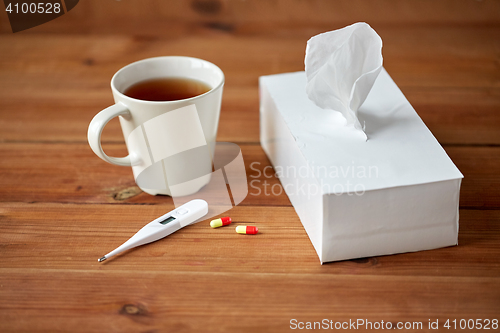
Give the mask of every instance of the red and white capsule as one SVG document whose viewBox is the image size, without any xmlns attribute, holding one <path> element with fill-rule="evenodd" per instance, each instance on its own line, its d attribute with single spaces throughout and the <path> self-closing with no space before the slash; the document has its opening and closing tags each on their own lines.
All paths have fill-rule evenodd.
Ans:
<svg viewBox="0 0 500 333">
<path fill-rule="evenodd" d="M 258 228 L 254 226 L 237 226 L 236 228 L 236 232 L 240 234 L 249 234 L 253 235 L 258 233 Z"/>
<path fill-rule="evenodd" d="M 232 221 L 230 217 L 223 217 L 218 219 L 210 221 L 210 225 L 212 228 L 216 228 L 224 226 L 231 224 Z"/>
</svg>

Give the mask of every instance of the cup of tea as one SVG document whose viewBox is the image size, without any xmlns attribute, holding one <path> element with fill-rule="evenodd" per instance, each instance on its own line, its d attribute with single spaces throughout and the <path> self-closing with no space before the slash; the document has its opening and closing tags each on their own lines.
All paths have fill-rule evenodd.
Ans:
<svg viewBox="0 0 500 333">
<path fill-rule="evenodd" d="M 144 192 L 154 195 L 159 194 L 182 196 L 195 193 L 210 181 L 224 82 L 224 75 L 221 69 L 208 61 L 191 57 L 175 56 L 166 56 L 141 60 L 128 65 L 117 71 L 110 82 L 115 104 L 99 112 L 90 123 L 88 131 L 88 141 L 95 154 L 105 161 L 115 165 L 131 167 L 137 184 Z M 118 116 L 128 151 L 128 155 L 124 157 L 113 157 L 106 155 L 101 146 L 101 136 L 103 128 L 114 117 Z"/>
</svg>

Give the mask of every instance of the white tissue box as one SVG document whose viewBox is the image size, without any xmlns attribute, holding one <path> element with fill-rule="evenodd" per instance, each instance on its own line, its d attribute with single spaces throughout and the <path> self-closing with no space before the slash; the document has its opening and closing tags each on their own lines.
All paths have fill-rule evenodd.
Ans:
<svg viewBox="0 0 500 333">
<path fill-rule="evenodd" d="M 364 103 L 359 110 L 359 120 L 366 125 L 367 142 L 359 131 L 345 125 L 345 119 L 337 112 L 321 109 L 308 99 L 305 91 L 306 77 L 304 72 L 290 73 L 260 77 L 260 138 L 262 146 L 274 167 L 283 187 L 295 209 L 322 263 L 332 261 L 433 249 L 458 244 L 458 209 L 460 186 L 463 176 L 425 125 L 387 72 L 383 69 Z"/>
</svg>

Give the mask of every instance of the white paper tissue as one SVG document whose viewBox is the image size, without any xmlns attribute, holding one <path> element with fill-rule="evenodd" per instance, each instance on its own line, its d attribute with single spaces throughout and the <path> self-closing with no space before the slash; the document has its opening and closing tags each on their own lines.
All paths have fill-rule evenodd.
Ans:
<svg viewBox="0 0 500 333">
<path fill-rule="evenodd" d="M 320 34 L 311 38 L 307 43 L 305 62 L 305 71 L 307 78 L 306 92 L 310 100 L 323 109 L 329 109 L 341 112 L 346 119 L 348 125 L 353 125 L 356 129 L 360 130 L 367 139 L 364 129 L 357 117 L 358 110 L 365 100 L 382 68 L 383 59 L 381 51 L 382 47 L 382 41 L 379 35 L 366 23 L 356 23 L 344 28 Z"/>
</svg>

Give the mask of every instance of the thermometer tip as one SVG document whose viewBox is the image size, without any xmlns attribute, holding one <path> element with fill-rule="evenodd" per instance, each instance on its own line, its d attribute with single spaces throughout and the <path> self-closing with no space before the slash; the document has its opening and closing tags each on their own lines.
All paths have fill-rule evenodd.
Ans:
<svg viewBox="0 0 500 333">
<path fill-rule="evenodd" d="M 104 255 L 103 257 L 99 258 L 98 261 L 99 262 L 101 262 L 107 259 Z"/>
</svg>

